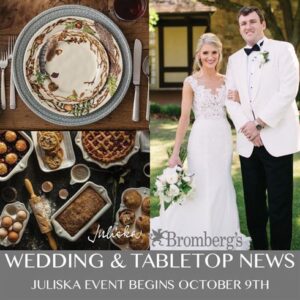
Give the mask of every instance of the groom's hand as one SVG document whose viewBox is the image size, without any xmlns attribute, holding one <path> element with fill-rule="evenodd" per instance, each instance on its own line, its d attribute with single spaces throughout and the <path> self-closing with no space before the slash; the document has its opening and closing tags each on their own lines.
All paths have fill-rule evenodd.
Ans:
<svg viewBox="0 0 300 300">
<path fill-rule="evenodd" d="M 253 146 L 259 147 L 263 146 L 263 143 L 261 139 L 260 134 L 251 142 L 255 145 Z"/>
<path fill-rule="evenodd" d="M 257 130 L 256 125 L 253 120 L 248 122 L 239 130 L 248 138 L 248 140 L 252 141 L 259 135 L 259 131 Z"/>
</svg>

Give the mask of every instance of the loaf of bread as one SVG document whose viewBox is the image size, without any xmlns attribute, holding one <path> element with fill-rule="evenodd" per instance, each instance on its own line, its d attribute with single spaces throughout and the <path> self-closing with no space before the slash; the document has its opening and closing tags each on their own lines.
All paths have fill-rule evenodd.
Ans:
<svg viewBox="0 0 300 300">
<path fill-rule="evenodd" d="M 104 199 L 92 188 L 88 187 L 72 201 L 72 203 L 66 207 L 63 211 L 56 219 L 59 224 L 72 236 L 76 235 L 105 205 L 106 203 Z"/>
</svg>

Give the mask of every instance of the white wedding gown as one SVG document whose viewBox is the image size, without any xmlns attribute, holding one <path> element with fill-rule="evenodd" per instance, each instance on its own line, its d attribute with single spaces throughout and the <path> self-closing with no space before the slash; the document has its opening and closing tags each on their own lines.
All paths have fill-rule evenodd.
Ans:
<svg viewBox="0 0 300 300">
<path fill-rule="evenodd" d="M 236 196 L 231 176 L 232 150 L 232 142 L 231 129 L 226 117 L 225 106 L 225 100 L 226 90 L 225 85 L 220 86 L 215 92 L 198 83 L 196 78 L 190 76 L 185 79 L 192 88 L 194 93 L 193 108 L 195 119 L 189 138 L 188 147 L 188 158 L 189 174 L 194 174 L 193 179 L 195 189 L 191 196 L 183 200 L 181 204 L 172 204 L 158 217 L 151 219 L 151 250 L 247 250 L 250 246 L 250 238 L 246 237 L 240 233 L 239 219 L 236 201 Z"/>
</svg>

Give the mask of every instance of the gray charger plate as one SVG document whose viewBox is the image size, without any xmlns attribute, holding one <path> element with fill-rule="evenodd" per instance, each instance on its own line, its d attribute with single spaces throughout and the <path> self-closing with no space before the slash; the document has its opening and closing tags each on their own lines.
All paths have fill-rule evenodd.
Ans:
<svg viewBox="0 0 300 300">
<path fill-rule="evenodd" d="M 103 14 L 96 10 L 80 5 L 65 5 L 49 9 L 40 14 L 31 20 L 23 29 L 19 35 L 14 49 L 13 58 L 13 73 L 15 85 L 18 92 L 23 101 L 33 112 L 44 120 L 54 124 L 65 126 L 81 126 L 93 123 L 103 118 L 112 112 L 122 101 L 130 85 L 132 74 L 132 59 L 130 50 L 126 38 L 116 24 Z M 63 116 L 55 113 L 48 110 L 35 100 L 31 92 L 28 88 L 25 80 L 25 76 L 23 68 L 23 62 L 26 48 L 32 37 L 39 29 L 48 23 L 58 18 L 69 17 L 69 16 L 86 18 L 91 19 L 105 26 L 107 30 L 111 32 L 118 44 L 121 51 L 123 63 L 123 72 L 121 81 L 116 92 L 108 102 L 97 110 L 89 114 L 80 117 L 68 116 Z"/>
</svg>

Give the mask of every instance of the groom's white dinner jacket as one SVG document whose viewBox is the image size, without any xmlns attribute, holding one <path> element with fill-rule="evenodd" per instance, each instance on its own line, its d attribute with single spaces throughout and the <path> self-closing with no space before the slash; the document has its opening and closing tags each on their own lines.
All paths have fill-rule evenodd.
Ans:
<svg viewBox="0 0 300 300">
<path fill-rule="evenodd" d="M 261 138 L 266 149 L 271 155 L 277 157 L 294 153 L 300 150 L 300 129 L 298 111 L 295 99 L 298 90 L 299 82 L 299 63 L 293 46 L 287 42 L 277 41 L 265 38 L 261 52 L 257 52 L 260 62 L 259 66 L 257 67 L 250 88 L 248 85 L 249 81 L 248 74 L 248 58 L 243 48 L 229 57 L 226 78 L 226 83 L 227 89 L 238 90 L 241 103 L 234 102 L 227 99 L 226 104 L 227 110 L 237 130 L 237 150 L 240 155 L 246 157 L 250 157 L 255 146 L 240 132 L 240 128 L 249 121 L 254 120 L 254 116 L 264 121 L 268 125 L 261 132 Z M 266 63 L 262 58 L 262 52 L 267 52 L 268 60 Z M 249 88 L 253 89 L 250 94 Z"/>
</svg>

